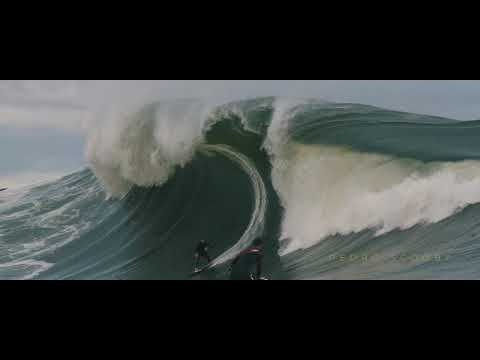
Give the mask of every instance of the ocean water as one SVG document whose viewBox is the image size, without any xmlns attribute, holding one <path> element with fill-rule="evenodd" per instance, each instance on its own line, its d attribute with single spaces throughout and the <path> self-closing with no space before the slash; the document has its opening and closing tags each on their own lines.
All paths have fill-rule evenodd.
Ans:
<svg viewBox="0 0 480 360">
<path fill-rule="evenodd" d="M 480 279 L 480 147 L 480 121 L 462 122 L 443 118 L 398 112 L 357 104 L 330 103 L 311 99 L 262 98 L 219 105 L 195 100 L 172 101 L 149 104 L 132 113 L 111 113 L 89 130 L 85 152 L 90 166 L 55 181 L 0 193 L 0 279 L 188 279 L 193 267 L 193 252 L 199 240 L 204 239 L 211 243 L 215 266 L 197 279 L 228 280 L 229 262 L 258 236 L 266 238 L 264 274 L 271 279 Z"/>
</svg>

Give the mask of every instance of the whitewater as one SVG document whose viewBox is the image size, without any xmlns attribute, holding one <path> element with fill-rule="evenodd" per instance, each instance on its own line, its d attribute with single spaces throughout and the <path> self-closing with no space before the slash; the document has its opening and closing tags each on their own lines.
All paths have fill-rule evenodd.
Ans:
<svg viewBox="0 0 480 360">
<path fill-rule="evenodd" d="M 265 270 L 268 277 L 274 279 L 468 279 L 480 277 L 480 232 L 478 219 L 480 215 L 480 122 L 456 120 L 394 111 L 358 104 L 334 103 L 310 99 L 261 98 L 218 105 L 198 100 L 165 101 L 145 105 L 136 111 L 102 113 L 89 129 L 85 154 L 90 166 L 57 180 L 0 194 L 0 279 L 188 279 L 192 270 L 194 249 L 201 238 L 213 244 L 214 267 L 200 279 L 228 279 L 229 262 L 259 236 L 266 240 Z"/>
</svg>

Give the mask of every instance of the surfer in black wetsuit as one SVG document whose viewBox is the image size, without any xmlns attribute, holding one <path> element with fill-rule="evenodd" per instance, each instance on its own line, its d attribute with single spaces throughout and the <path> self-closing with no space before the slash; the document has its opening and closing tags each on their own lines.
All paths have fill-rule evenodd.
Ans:
<svg viewBox="0 0 480 360">
<path fill-rule="evenodd" d="M 248 248 L 238 255 L 233 261 L 231 265 L 231 273 L 230 280 L 262 280 L 263 245 L 263 239 L 257 238 L 253 243 L 253 245 Z"/>
<path fill-rule="evenodd" d="M 208 253 L 208 249 L 209 247 L 208 243 L 204 240 L 201 240 L 198 245 L 195 251 L 195 272 L 199 271 L 200 269 L 199 268 L 200 262 L 202 258 L 206 259 L 208 262 L 208 264 L 210 264 L 212 259 L 211 258 Z"/>
</svg>

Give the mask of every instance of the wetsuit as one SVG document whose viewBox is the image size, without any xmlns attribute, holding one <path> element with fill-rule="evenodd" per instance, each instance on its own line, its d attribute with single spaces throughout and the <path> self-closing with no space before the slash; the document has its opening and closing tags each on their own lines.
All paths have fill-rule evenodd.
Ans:
<svg viewBox="0 0 480 360">
<path fill-rule="evenodd" d="M 262 278 L 263 247 L 252 246 L 244 251 L 233 260 L 231 267 L 231 273 L 230 280 L 257 280 Z"/>
<path fill-rule="evenodd" d="M 195 257 L 196 261 L 195 265 L 195 269 L 199 269 L 200 262 L 202 258 L 206 259 L 208 261 L 208 265 L 211 261 L 211 259 L 208 253 L 208 244 L 205 242 L 200 242 L 195 251 Z"/>
</svg>

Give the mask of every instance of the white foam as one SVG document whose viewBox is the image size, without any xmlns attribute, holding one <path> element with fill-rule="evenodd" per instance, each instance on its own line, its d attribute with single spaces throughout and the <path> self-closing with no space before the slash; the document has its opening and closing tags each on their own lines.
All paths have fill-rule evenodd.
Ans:
<svg viewBox="0 0 480 360">
<path fill-rule="evenodd" d="M 376 229 L 378 235 L 397 229 L 407 229 L 421 223 L 435 223 L 443 220 L 469 205 L 480 202 L 480 161 L 467 161 L 455 163 L 434 163 L 428 164 L 413 160 L 395 158 L 381 155 L 360 153 L 337 147 L 296 145 L 289 145 L 288 156 L 274 160 L 274 184 L 282 200 L 285 210 L 282 228 L 284 237 L 292 240 L 285 252 L 312 246 L 328 236 L 338 234 L 346 235 L 368 229 Z"/>
<path fill-rule="evenodd" d="M 51 268 L 54 264 L 42 261 L 38 261 L 33 259 L 27 259 L 29 260 L 17 261 L 0 264 L 0 278 L 4 279 L 17 280 L 30 280 L 35 278 L 41 273 Z"/>
<path fill-rule="evenodd" d="M 105 186 L 111 196 L 121 196 L 127 193 L 132 185 L 146 186 L 161 185 L 171 176 L 176 166 L 184 166 L 193 156 L 196 146 L 202 142 L 204 131 L 208 122 L 211 106 L 205 103 L 197 101 L 181 101 L 146 107 L 131 117 L 122 112 L 114 111 L 103 117 L 101 123 L 91 130 L 88 138 L 86 154 L 92 169 Z"/>
</svg>

